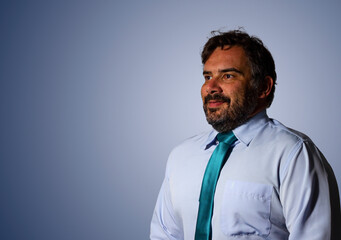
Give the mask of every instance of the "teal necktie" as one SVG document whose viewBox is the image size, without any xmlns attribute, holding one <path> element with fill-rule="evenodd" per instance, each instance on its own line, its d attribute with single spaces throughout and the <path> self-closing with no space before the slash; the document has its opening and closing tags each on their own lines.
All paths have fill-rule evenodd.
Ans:
<svg viewBox="0 0 341 240">
<path fill-rule="evenodd" d="M 200 196 L 199 201 L 199 207 L 197 221 L 195 236 L 195 240 L 207 240 L 211 239 L 211 221 L 213 210 L 213 204 L 215 191 L 217 182 L 221 169 L 229 156 L 232 150 L 231 146 L 237 139 L 231 130 L 230 132 L 226 133 L 220 133 L 217 135 L 218 145 L 212 154 L 206 168 L 203 179 L 202 183 Z"/>
</svg>

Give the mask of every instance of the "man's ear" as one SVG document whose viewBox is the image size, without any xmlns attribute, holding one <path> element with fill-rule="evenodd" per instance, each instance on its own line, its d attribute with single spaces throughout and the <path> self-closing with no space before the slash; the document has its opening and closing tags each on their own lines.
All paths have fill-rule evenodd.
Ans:
<svg viewBox="0 0 341 240">
<path fill-rule="evenodd" d="M 271 92 L 273 85 L 273 81 L 272 77 L 268 76 L 267 75 L 264 79 L 264 83 L 263 88 L 262 88 L 260 93 L 259 98 L 263 99 L 267 97 Z"/>
</svg>

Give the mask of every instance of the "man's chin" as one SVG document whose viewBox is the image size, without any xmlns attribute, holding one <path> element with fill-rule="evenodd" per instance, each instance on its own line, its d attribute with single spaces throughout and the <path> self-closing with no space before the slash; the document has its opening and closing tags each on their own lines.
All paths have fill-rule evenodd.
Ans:
<svg viewBox="0 0 341 240">
<path fill-rule="evenodd" d="M 209 124 L 216 130 L 219 132 L 227 132 L 232 130 L 237 127 L 246 122 L 247 118 L 245 117 L 246 115 L 241 113 L 241 114 L 235 117 L 229 115 L 223 114 L 219 111 L 214 112 L 208 111 L 206 115 L 206 119 Z"/>
<path fill-rule="evenodd" d="M 215 123 L 213 122 L 220 122 L 221 120 L 221 114 L 220 114 L 217 112 L 209 112 L 206 114 L 206 118 L 209 123 L 211 122 Z"/>
</svg>

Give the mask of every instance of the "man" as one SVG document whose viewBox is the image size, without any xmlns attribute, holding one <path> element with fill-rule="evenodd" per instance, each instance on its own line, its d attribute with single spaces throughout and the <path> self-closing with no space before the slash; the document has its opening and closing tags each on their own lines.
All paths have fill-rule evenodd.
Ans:
<svg viewBox="0 0 341 240">
<path fill-rule="evenodd" d="M 166 174 L 158 197 L 151 225 L 151 239 L 191 240 L 208 239 L 276 239 L 314 240 L 341 239 L 340 204 L 338 189 L 333 171 L 322 154 L 306 135 L 288 128 L 275 120 L 268 118 L 266 110 L 271 104 L 274 97 L 276 78 L 275 65 L 271 54 L 263 44 L 261 40 L 242 31 L 236 30 L 217 34 L 209 39 L 203 48 L 202 56 L 204 83 L 201 90 L 203 105 L 207 120 L 215 130 L 192 137 L 177 147 L 171 152 L 167 165 Z M 232 140 L 227 147 L 220 136 L 229 135 Z M 218 169 L 212 167 L 213 162 L 222 159 Z M 213 180 L 209 178 L 212 172 L 218 176 Z"/>
</svg>

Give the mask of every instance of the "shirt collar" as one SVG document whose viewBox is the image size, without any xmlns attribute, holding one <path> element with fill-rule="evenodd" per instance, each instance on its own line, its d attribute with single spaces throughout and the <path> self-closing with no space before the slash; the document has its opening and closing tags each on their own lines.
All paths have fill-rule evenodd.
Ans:
<svg viewBox="0 0 341 240">
<path fill-rule="evenodd" d="M 212 146 L 217 144 L 218 142 L 217 138 L 216 137 L 218 133 L 217 131 L 213 129 L 210 133 L 207 139 L 202 147 L 205 150 L 209 149 Z"/>
<path fill-rule="evenodd" d="M 232 130 L 236 137 L 237 137 L 238 141 L 248 146 L 252 140 L 256 135 L 261 127 L 265 125 L 269 120 L 269 119 L 266 113 L 266 110 L 263 110 L 247 121 L 247 122 L 240 126 Z M 213 129 L 209 135 L 203 147 L 205 150 L 210 148 L 212 146 L 217 144 L 217 141 L 216 136 L 218 133 L 217 131 Z"/>
</svg>

